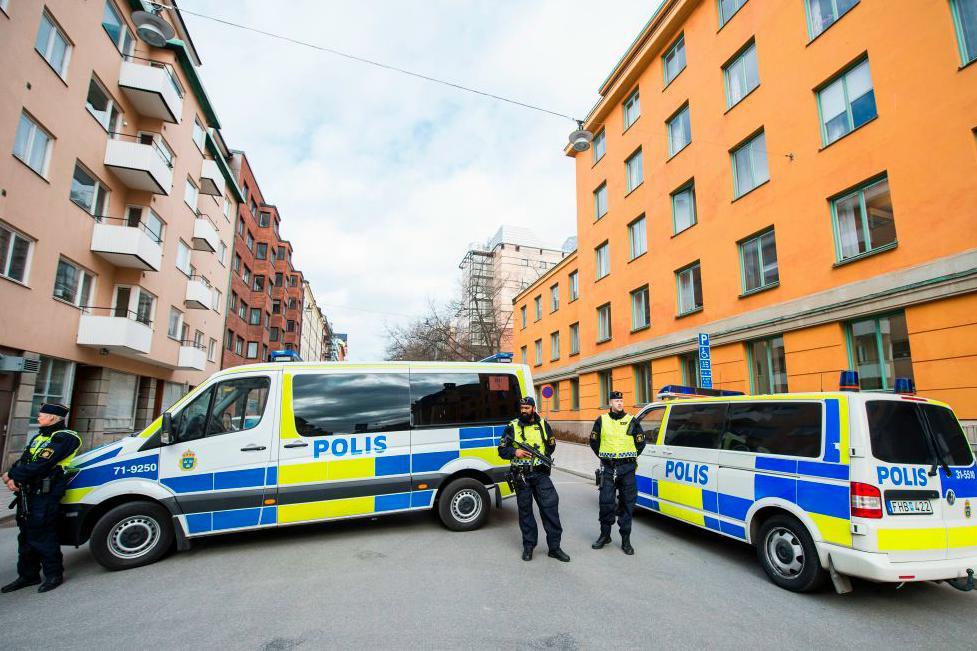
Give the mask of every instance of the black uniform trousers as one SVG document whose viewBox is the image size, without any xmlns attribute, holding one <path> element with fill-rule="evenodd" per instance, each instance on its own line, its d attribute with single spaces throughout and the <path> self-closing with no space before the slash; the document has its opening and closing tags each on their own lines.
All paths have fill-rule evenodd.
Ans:
<svg viewBox="0 0 977 651">
<path fill-rule="evenodd" d="M 599 493 L 599 518 L 601 534 L 609 536 L 617 514 L 617 521 L 621 535 L 630 535 L 633 515 L 637 494 L 636 473 L 637 463 L 635 459 L 624 462 L 618 462 L 616 466 L 602 460 L 602 472 Z"/>
<path fill-rule="evenodd" d="M 58 530 L 60 503 L 64 493 L 64 483 L 55 481 L 50 493 L 42 494 L 29 490 L 28 495 L 29 514 L 25 515 L 18 503 L 17 521 L 19 526 L 17 571 L 21 578 L 32 580 L 39 578 L 39 573 L 43 568 L 44 578 L 48 580 L 63 577 L 63 559 Z"/>
<path fill-rule="evenodd" d="M 558 509 L 558 494 L 549 475 L 540 470 L 531 470 L 523 474 L 525 481 L 515 480 L 516 498 L 518 508 L 519 522 L 524 548 L 535 548 L 538 542 L 538 530 L 533 511 L 533 500 L 537 505 L 545 532 L 548 546 L 551 551 L 560 548 L 562 532 Z"/>
</svg>

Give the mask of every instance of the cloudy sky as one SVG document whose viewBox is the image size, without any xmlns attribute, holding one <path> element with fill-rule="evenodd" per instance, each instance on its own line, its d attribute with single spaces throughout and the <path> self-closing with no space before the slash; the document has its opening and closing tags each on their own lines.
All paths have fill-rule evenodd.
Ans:
<svg viewBox="0 0 977 651">
<path fill-rule="evenodd" d="M 246 150 L 265 197 L 282 211 L 282 235 L 293 243 L 295 265 L 305 273 L 320 304 L 337 331 L 349 333 L 351 360 L 383 359 L 386 324 L 402 323 L 457 287 L 458 264 L 471 242 L 486 241 L 502 223 L 529 226 L 554 247 L 575 232 L 573 161 L 561 154 L 573 122 L 437 85 L 184 14 L 203 63 L 201 72 L 230 147 Z M 597 16 L 594 3 L 577 0 L 379 1 L 295 0 L 180 0 L 180 7 L 442 78 L 583 118 L 597 99 L 597 88 L 659 2 L 602 2 Z"/>
</svg>

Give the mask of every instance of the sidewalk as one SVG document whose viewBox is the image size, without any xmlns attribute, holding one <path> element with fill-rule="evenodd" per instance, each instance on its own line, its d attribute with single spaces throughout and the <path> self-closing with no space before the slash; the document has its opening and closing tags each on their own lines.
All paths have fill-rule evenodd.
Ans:
<svg viewBox="0 0 977 651">
<path fill-rule="evenodd" d="M 560 440 L 557 444 L 554 454 L 554 466 L 558 469 L 593 481 L 595 471 L 599 464 L 596 457 L 589 446 Z"/>
<path fill-rule="evenodd" d="M 15 516 L 15 510 L 9 509 L 7 507 L 13 499 L 13 493 L 7 489 L 5 485 L 0 485 L 0 523 Z"/>
</svg>

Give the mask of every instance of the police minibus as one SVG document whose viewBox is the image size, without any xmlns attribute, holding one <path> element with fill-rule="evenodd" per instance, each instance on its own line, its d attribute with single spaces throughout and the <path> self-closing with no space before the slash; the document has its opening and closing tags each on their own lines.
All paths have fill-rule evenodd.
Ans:
<svg viewBox="0 0 977 651">
<path fill-rule="evenodd" d="M 240 366 L 219 372 L 181 399 L 143 431 L 77 457 L 62 506 L 64 543 L 79 546 L 88 541 L 94 557 L 109 570 L 126 569 L 158 561 L 173 544 L 185 551 L 193 538 L 223 533 L 434 508 L 447 528 L 462 532 L 482 527 L 493 500 L 496 506 L 512 494 L 503 480 L 509 464 L 498 456 L 497 447 L 506 423 L 517 414 L 520 397 L 534 392 L 528 366 L 502 363 L 390 363 L 374 364 L 290 362 Z"/>
<path fill-rule="evenodd" d="M 665 387 L 659 399 L 637 414 L 649 442 L 640 458 L 637 474 L 639 506 L 754 545 L 764 571 L 776 585 L 796 592 L 814 591 L 829 575 L 839 593 L 850 591 L 850 575 L 879 582 L 946 581 L 962 590 L 972 588 L 977 562 L 977 477 L 973 451 L 949 405 L 914 395 L 849 391 L 746 396 L 722 395 L 686 387 Z M 848 371 L 846 384 L 857 390 L 857 382 Z"/>
</svg>

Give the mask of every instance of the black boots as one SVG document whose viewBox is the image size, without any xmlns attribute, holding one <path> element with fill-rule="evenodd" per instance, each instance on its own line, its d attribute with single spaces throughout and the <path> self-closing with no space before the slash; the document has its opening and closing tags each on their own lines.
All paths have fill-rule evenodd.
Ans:
<svg viewBox="0 0 977 651">
<path fill-rule="evenodd" d="M 598 550 L 603 548 L 607 544 L 611 543 L 611 538 L 609 534 L 601 533 L 599 537 L 592 545 L 592 549 Z"/>
<path fill-rule="evenodd" d="M 556 559 L 562 562 L 570 562 L 570 558 L 562 549 L 558 548 L 549 551 L 548 554 L 549 557 Z"/>
<path fill-rule="evenodd" d="M 522 561 L 531 561 L 533 557 L 533 549 L 529 547 L 525 547 L 522 556 Z"/>
<path fill-rule="evenodd" d="M 38 590 L 39 593 L 43 593 L 55 589 L 63 583 L 63 577 L 58 576 L 53 578 L 47 579 L 42 583 Z"/>
<path fill-rule="evenodd" d="M 40 584 L 41 582 L 40 578 L 26 579 L 18 576 L 18 578 L 6 585 L 0 588 L 0 593 L 8 593 L 27 587 Z"/>
<path fill-rule="evenodd" d="M 630 543 L 630 534 L 622 534 L 622 548 L 623 552 L 627 555 L 634 555 L 634 549 Z"/>
</svg>

